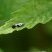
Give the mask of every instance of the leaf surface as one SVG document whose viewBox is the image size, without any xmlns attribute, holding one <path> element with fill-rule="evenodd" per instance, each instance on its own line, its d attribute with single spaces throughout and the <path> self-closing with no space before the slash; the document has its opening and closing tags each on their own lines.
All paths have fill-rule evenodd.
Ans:
<svg viewBox="0 0 52 52">
<path fill-rule="evenodd" d="M 18 30 L 16 31 L 21 30 L 24 28 L 28 28 L 28 29 L 32 28 L 39 23 L 43 23 L 44 24 L 52 19 L 52 1 L 50 0 L 0 0 L 0 34 L 4 34 L 11 33 L 15 30 Z M 24 26 L 18 28 L 18 27 L 14 29 L 13 30 L 12 25 L 17 24 L 19 23 L 24 23 Z"/>
</svg>

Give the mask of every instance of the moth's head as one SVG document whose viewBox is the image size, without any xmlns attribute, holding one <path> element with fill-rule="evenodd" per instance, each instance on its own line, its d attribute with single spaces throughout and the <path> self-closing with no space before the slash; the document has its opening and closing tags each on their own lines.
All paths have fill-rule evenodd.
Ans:
<svg viewBox="0 0 52 52">
<path fill-rule="evenodd" d="M 12 25 L 13 30 L 16 26 L 14 25 Z"/>
</svg>

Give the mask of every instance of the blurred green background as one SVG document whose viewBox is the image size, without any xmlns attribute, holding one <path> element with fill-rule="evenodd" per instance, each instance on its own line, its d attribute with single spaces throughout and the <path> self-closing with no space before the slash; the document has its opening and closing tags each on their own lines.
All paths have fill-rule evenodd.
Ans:
<svg viewBox="0 0 52 52">
<path fill-rule="evenodd" d="M 15 31 L 12 33 L 5 35 L 7 34 L 4 34 L 0 35 L 0 52 L 52 52 L 52 34 L 51 36 L 52 32 L 51 33 L 52 29 L 52 21 L 49 22 L 45 24 L 38 24 L 34 27 L 32 29 L 28 29 L 26 28 L 20 31 Z M 51 27 L 50 28 L 50 26 L 51 26 Z"/>
</svg>

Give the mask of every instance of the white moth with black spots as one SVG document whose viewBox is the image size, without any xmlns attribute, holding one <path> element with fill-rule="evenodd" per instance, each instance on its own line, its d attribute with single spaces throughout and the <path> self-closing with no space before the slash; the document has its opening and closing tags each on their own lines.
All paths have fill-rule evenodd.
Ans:
<svg viewBox="0 0 52 52">
<path fill-rule="evenodd" d="M 23 23 L 19 23 L 12 25 L 12 27 L 13 29 L 17 27 L 21 27 L 25 24 Z"/>
</svg>

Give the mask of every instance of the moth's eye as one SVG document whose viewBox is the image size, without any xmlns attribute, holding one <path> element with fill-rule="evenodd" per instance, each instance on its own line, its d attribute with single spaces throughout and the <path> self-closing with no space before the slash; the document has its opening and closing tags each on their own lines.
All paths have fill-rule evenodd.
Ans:
<svg viewBox="0 0 52 52">
<path fill-rule="evenodd" d="M 14 25 L 12 25 L 13 30 L 16 26 Z"/>
</svg>

